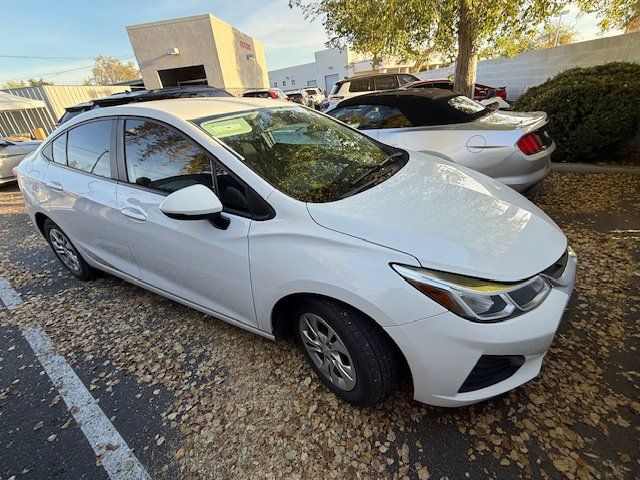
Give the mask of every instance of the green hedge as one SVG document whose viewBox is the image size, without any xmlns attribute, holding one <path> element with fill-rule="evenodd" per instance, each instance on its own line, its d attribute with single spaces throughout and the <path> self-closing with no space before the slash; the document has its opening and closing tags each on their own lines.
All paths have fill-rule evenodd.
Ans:
<svg viewBox="0 0 640 480">
<path fill-rule="evenodd" d="M 578 162 L 587 161 L 604 161 L 611 160 L 612 155 L 624 152 L 631 138 L 635 136 L 640 125 L 640 64 L 615 62 L 595 67 L 569 69 L 540 85 L 530 88 L 514 105 L 514 111 L 545 111 L 549 118 L 549 130 L 557 145 L 553 160 Z"/>
</svg>

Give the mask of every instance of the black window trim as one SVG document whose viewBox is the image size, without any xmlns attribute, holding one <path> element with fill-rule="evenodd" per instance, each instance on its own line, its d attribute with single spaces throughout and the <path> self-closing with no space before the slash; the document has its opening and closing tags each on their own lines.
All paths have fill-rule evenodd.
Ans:
<svg viewBox="0 0 640 480">
<path fill-rule="evenodd" d="M 48 162 L 69 170 L 107 181 L 117 183 L 117 165 L 115 151 L 116 153 L 116 116 L 102 116 L 89 119 L 67 127 L 49 139 L 41 148 L 42 155 Z M 68 149 L 68 132 L 76 128 L 89 123 L 109 120 L 111 124 L 110 153 L 110 177 L 103 176 L 72 167 L 68 165 L 68 158 L 65 158 L 66 162 L 63 164 L 56 162 L 52 159 L 48 158 L 44 151 L 46 149 L 53 146 L 53 142 L 63 135 L 66 135 L 65 146 L 65 157 L 67 157 Z"/>
<path fill-rule="evenodd" d="M 259 202 L 263 204 L 264 210 L 268 212 L 266 215 L 258 215 L 254 213 L 248 213 L 224 208 L 223 213 L 258 221 L 266 221 L 274 218 L 276 213 L 272 206 L 245 181 L 231 169 L 229 168 L 221 161 L 208 149 L 199 142 L 175 126 L 154 118 L 141 115 L 117 115 L 116 142 L 117 182 L 124 185 L 163 196 L 167 196 L 171 193 L 162 190 L 144 186 L 129 182 L 126 167 L 124 144 L 125 120 L 135 120 L 150 121 L 174 131 L 181 136 L 192 142 L 202 149 L 208 155 L 212 168 L 212 182 L 215 186 L 216 192 L 218 192 L 217 179 L 215 175 L 215 167 L 214 162 L 224 169 L 238 181 L 246 187 L 248 200 L 251 210 L 255 210 L 253 203 Z"/>
</svg>

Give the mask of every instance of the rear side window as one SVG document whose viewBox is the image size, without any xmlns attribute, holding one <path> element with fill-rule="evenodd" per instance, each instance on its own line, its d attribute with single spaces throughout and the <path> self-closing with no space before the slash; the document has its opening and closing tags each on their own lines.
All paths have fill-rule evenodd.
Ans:
<svg viewBox="0 0 640 480">
<path fill-rule="evenodd" d="M 68 164 L 67 163 L 67 155 L 66 151 L 67 139 L 67 133 L 64 133 L 55 139 L 52 143 L 52 160 L 56 163 L 64 165 Z"/>
<path fill-rule="evenodd" d="M 396 128 L 413 127 L 412 123 L 408 119 L 398 108 L 386 106 L 384 110 L 380 124 L 380 128 L 384 128 L 388 129 L 392 128 Z"/>
<path fill-rule="evenodd" d="M 401 86 L 419 80 L 418 78 L 412 75 L 408 74 L 399 74 L 398 77 L 399 83 Z"/>
<path fill-rule="evenodd" d="M 384 110 L 388 107 L 384 107 L 373 105 L 356 105 L 338 108 L 328 112 L 328 114 L 352 127 L 360 130 L 364 130 L 380 128 L 381 122 L 383 119 Z"/>
<path fill-rule="evenodd" d="M 358 79 L 357 78 L 350 81 L 349 90 L 351 92 L 356 92 L 371 91 L 372 89 L 370 83 L 370 79 L 366 78 Z"/>
<path fill-rule="evenodd" d="M 80 125 L 68 131 L 67 150 L 67 165 L 73 168 L 104 177 L 110 177 L 110 154 L 111 132 L 112 120 L 101 120 Z"/>
<path fill-rule="evenodd" d="M 130 183 L 160 190 L 169 193 L 196 184 L 202 184 L 214 190 L 211 164 L 209 156 L 204 149 L 178 131 L 158 123 L 142 120 L 125 120 L 124 143 L 127 175 Z"/>
<path fill-rule="evenodd" d="M 383 90 L 394 89 L 398 87 L 398 83 L 395 75 L 390 75 L 386 76 L 375 77 L 374 80 L 375 90 Z"/>
</svg>

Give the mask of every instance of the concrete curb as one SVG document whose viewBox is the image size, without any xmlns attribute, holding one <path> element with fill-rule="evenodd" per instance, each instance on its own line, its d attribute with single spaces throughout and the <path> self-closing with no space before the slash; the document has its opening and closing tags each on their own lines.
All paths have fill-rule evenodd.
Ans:
<svg viewBox="0 0 640 480">
<path fill-rule="evenodd" d="M 551 163 L 551 170 L 555 172 L 582 173 L 618 173 L 635 174 L 640 175 L 640 167 L 628 166 L 618 166 L 598 165 L 579 163 Z"/>
</svg>

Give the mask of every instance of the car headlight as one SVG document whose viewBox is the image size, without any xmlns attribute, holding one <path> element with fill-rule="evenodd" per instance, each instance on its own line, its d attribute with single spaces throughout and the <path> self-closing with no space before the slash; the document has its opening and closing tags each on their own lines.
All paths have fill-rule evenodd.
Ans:
<svg viewBox="0 0 640 480">
<path fill-rule="evenodd" d="M 533 277 L 525 281 L 514 283 L 500 283 L 416 267 L 396 264 L 390 266 L 411 285 L 424 294 L 457 315 L 475 322 L 488 323 L 499 322 L 518 315 L 537 307 L 546 297 L 552 288 L 548 281 L 539 275 Z"/>
</svg>

